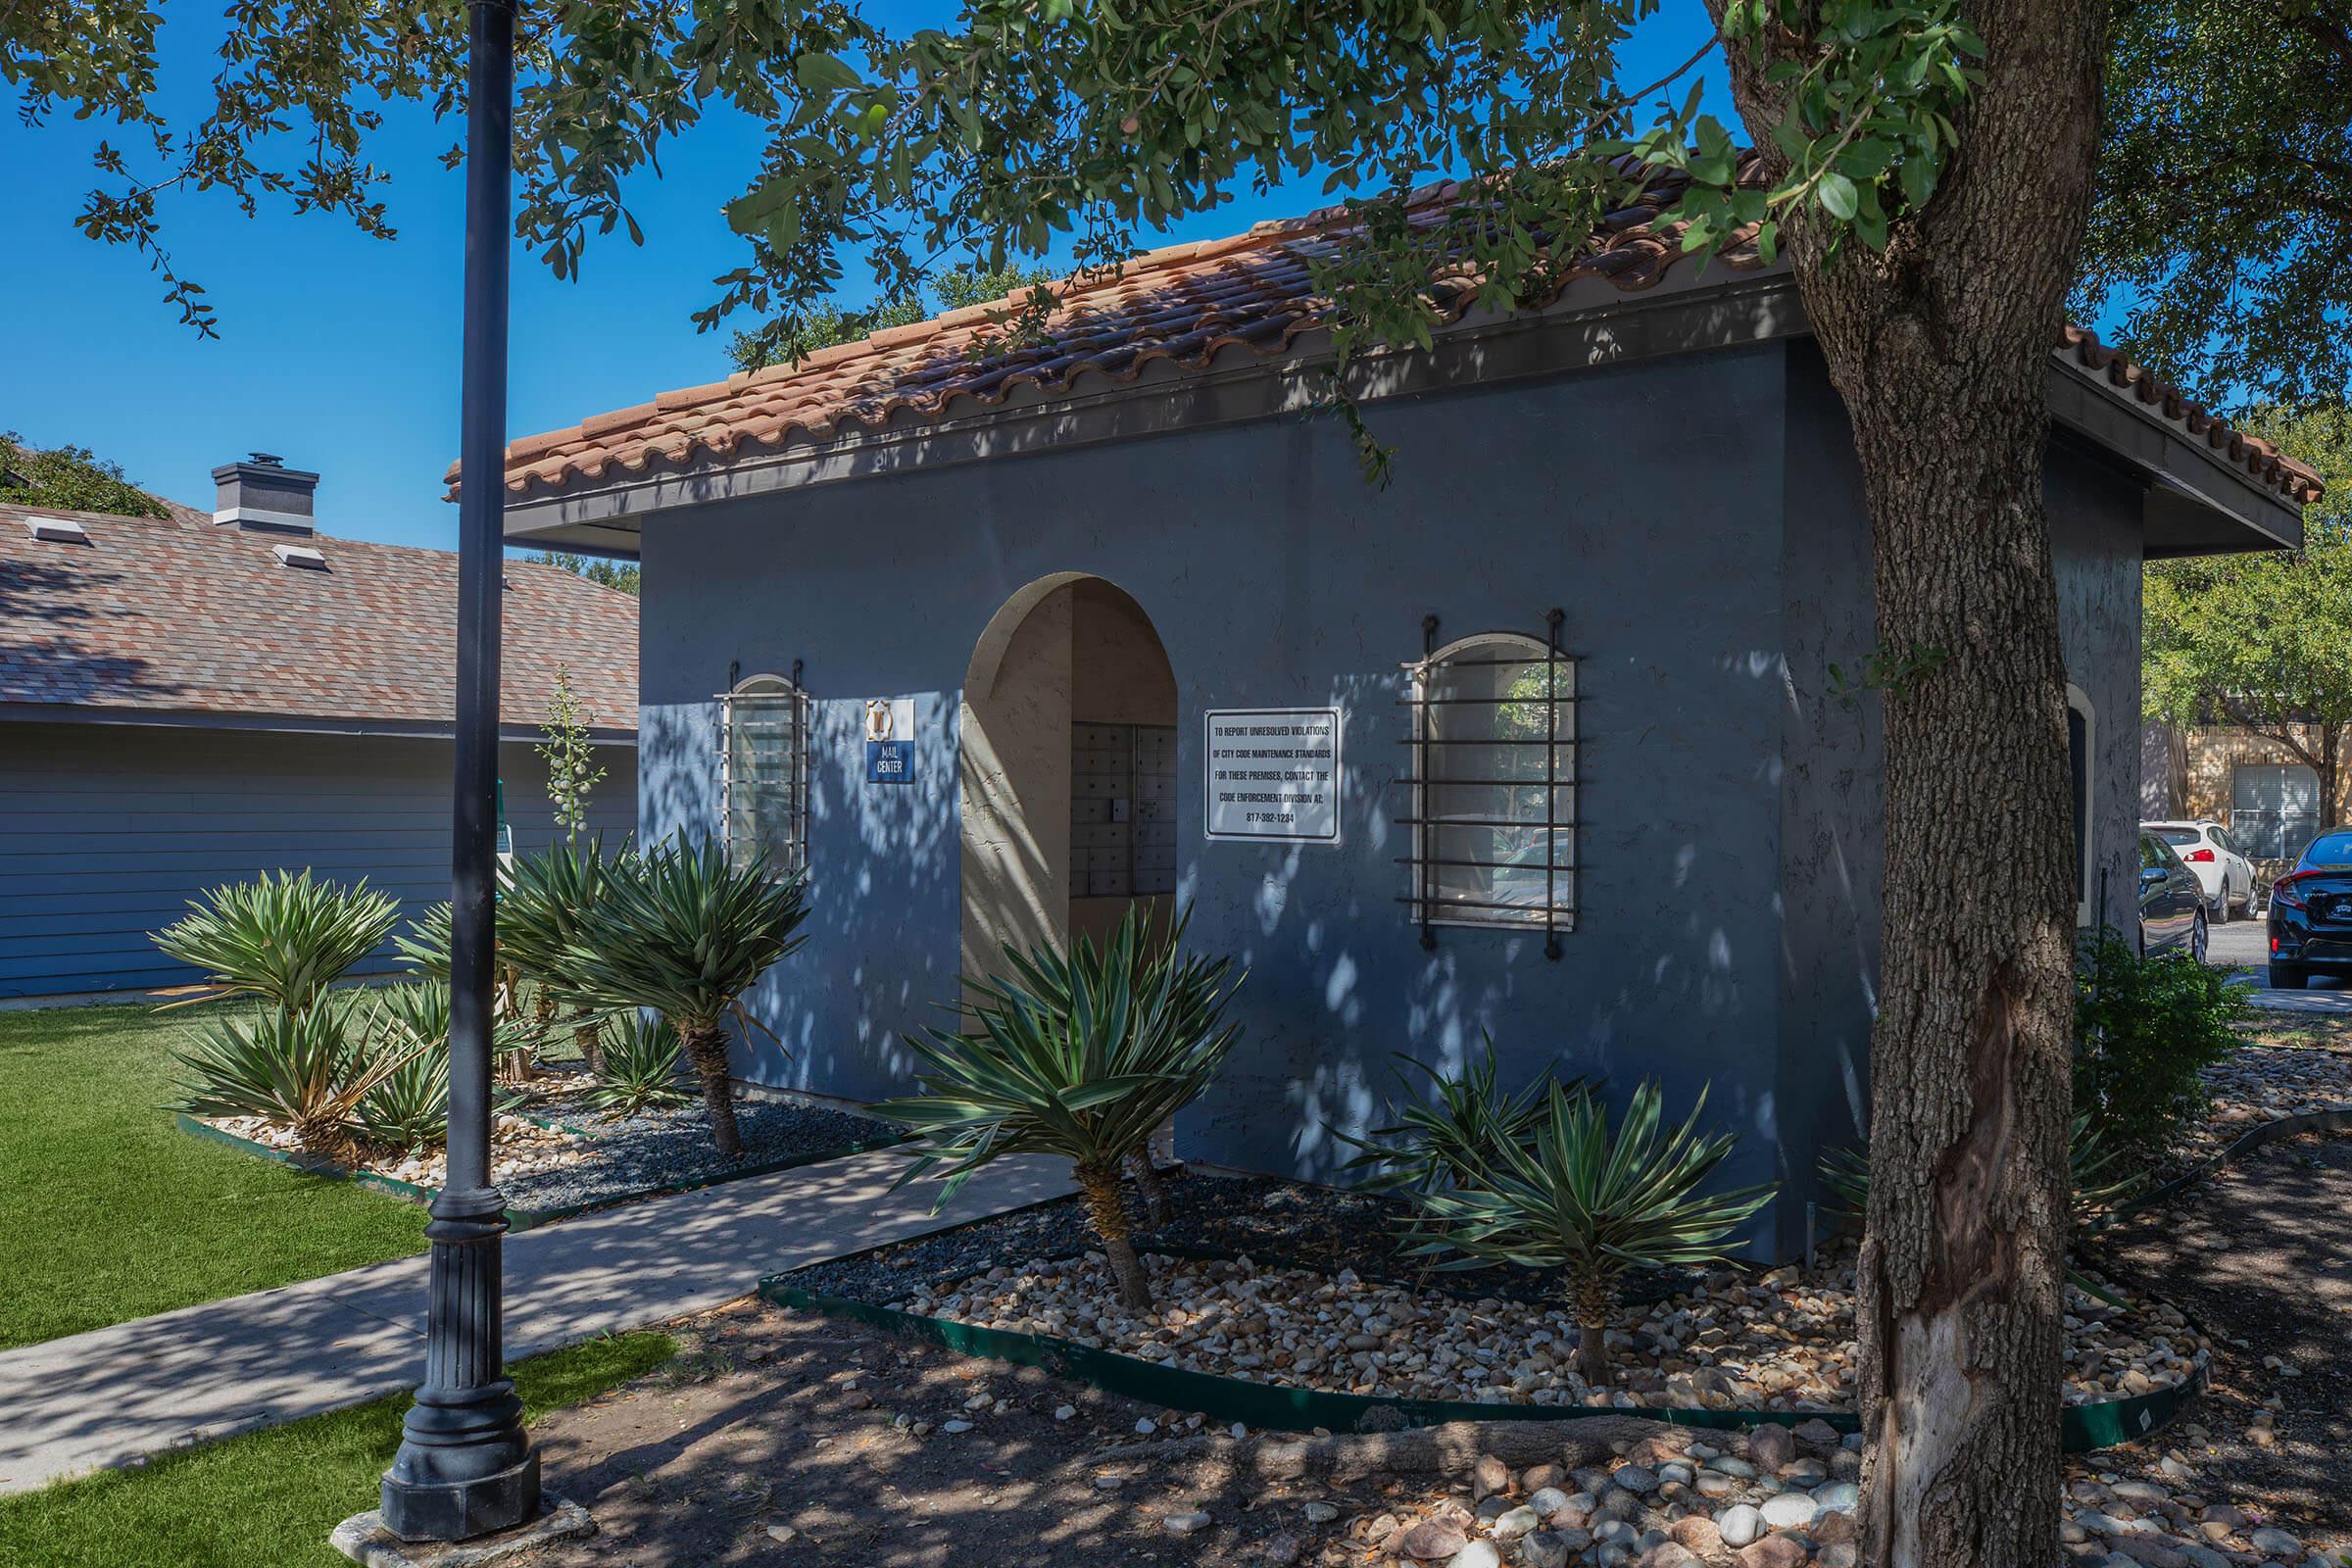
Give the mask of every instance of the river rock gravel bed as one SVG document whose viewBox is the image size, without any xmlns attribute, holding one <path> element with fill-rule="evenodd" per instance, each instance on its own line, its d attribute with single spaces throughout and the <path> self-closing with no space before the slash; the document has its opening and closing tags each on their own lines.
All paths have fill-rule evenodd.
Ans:
<svg viewBox="0 0 2352 1568">
<path fill-rule="evenodd" d="M 2352 1107 L 2352 1051 L 2329 1041 L 2251 1042 L 2202 1074 L 2212 1101 L 2210 1113 L 2200 1124 L 2186 1128 L 2164 1167 L 2170 1174 L 2192 1168 L 2215 1157 L 2249 1130 L 2284 1117 Z"/>
<path fill-rule="evenodd" d="M 492 1177 L 512 1209 L 542 1214 L 574 1211 L 722 1180 L 736 1172 L 889 1141 L 897 1135 L 895 1126 L 846 1111 L 772 1099 L 738 1099 L 735 1111 L 744 1153 L 731 1160 L 716 1151 L 702 1103 L 641 1110 L 625 1117 L 603 1116 L 584 1101 L 592 1080 L 567 1076 L 537 1079 L 493 1119 Z M 434 1191 L 445 1180 L 446 1162 L 443 1151 L 406 1152 L 362 1151 L 361 1169 Z M 259 1118 L 223 1118 L 211 1123 L 236 1137 L 290 1152 L 296 1148 L 290 1130 Z"/>
<path fill-rule="evenodd" d="M 1509 1405 L 1839 1411 L 1854 1408 L 1853 1278 L 1849 1268 L 1709 1271 L 1688 1291 L 1623 1308 L 1609 1331 L 1614 1386 L 1592 1388 L 1571 1368 L 1576 1324 L 1560 1307 L 1366 1279 L 1350 1268 L 1330 1275 L 1299 1268 L 1146 1254 L 1156 1309 L 1136 1314 L 1123 1309 L 1099 1252 L 997 1266 L 957 1283 L 918 1287 L 886 1300 L 895 1309 L 1115 1350 L 1169 1367 L 1262 1383 L 1348 1394 Z M 2207 1349 L 2178 1310 L 2156 1301 L 2120 1309 L 2068 1289 L 2067 1399 L 2077 1402 L 2143 1394 L 2188 1381 Z"/>
<path fill-rule="evenodd" d="M 1739 1434 L 1665 1432 L 1618 1447 L 1614 1462 L 1571 1468 L 1545 1463 L 1515 1472 L 1492 1457 L 1482 1458 L 1465 1484 L 1436 1497 L 1425 1487 L 1384 1487 L 1382 1498 L 1338 1500 L 1305 1494 L 1263 1505 L 1290 1513 L 1293 1523 L 1268 1541 L 1262 1560 L 1275 1563 L 1442 1565 L 1446 1568 L 1564 1568 L 1571 1563 L 1604 1568 L 1854 1568 L 1858 1549 L 1857 1493 L 1861 1441 L 1816 1421 Z M 2062 1522 L 2052 1563 L 2078 1568 L 2334 1568 L 2331 1549 L 2194 1489 L 2105 1467 L 2096 1455 L 2069 1462 L 2062 1483 Z"/>
</svg>

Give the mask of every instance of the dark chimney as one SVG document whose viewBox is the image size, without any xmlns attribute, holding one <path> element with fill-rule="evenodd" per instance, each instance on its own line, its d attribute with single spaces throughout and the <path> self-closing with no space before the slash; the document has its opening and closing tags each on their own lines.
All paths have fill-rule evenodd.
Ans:
<svg viewBox="0 0 2352 1568">
<path fill-rule="evenodd" d="M 287 468 L 274 454 L 255 452 L 246 461 L 224 465 L 212 470 L 218 489 L 215 522 L 235 525 L 243 529 L 309 535 L 315 531 L 314 497 L 319 474 Z"/>
</svg>

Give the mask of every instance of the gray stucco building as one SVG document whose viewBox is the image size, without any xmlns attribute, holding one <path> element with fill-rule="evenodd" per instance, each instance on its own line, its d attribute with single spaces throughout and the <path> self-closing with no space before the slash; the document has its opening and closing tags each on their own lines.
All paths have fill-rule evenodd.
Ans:
<svg viewBox="0 0 2352 1568">
<path fill-rule="evenodd" d="M 751 1079 L 861 1100 L 904 1089 L 913 1058 L 902 1042 L 997 944 L 1100 927 L 1137 898 L 1188 906 L 1191 943 L 1246 962 L 1243 1044 L 1222 1083 L 1176 1129 L 1181 1153 L 1228 1166 L 1327 1177 L 1392 1088 L 1391 1054 L 1454 1065 L 1491 1034 L 1513 1082 L 1548 1072 L 1663 1079 L 1673 1110 L 1705 1086 L 1712 1114 L 1742 1135 L 1728 1179 L 1789 1181 L 1776 1245 L 1796 1243 L 1820 1147 L 1851 1138 L 1863 1112 L 1877 959 L 1882 804 L 1875 702 L 1841 700 L 1827 666 L 1855 666 L 1874 645 L 1869 532 L 1847 424 L 1785 272 L 1741 254 L 1698 276 L 1647 223 L 1621 224 L 1541 312 L 1456 316 L 1432 354 L 1359 365 L 1364 418 L 1395 454 L 1392 483 L 1368 485 L 1341 421 L 1317 411 L 1330 354 L 1298 255 L 1335 237 L 1310 220 L 1144 257 L 1118 276 L 1068 289 L 1047 343 L 974 355 L 994 327 L 969 311 L 514 444 L 509 462 L 511 538 L 638 555 L 644 564 L 640 832 L 770 836 L 808 865 L 815 910 L 807 947 L 760 987 L 756 1007 L 792 1049 L 746 1043 L 738 1066 Z M 2076 333 L 2053 352 L 2049 495 L 2067 660 L 2081 717 L 2084 918 L 2131 919 L 2135 859 L 2139 564 L 2149 554 L 2270 547 L 2297 539 L 2304 476 Z"/>
<path fill-rule="evenodd" d="M 0 1000 L 145 991 L 188 984 L 199 977 L 155 950 L 151 935 L 206 889 L 267 871 L 306 869 L 394 894 L 412 916 L 449 897 L 456 556 L 318 535 L 312 514 L 316 475 L 270 464 L 229 464 L 218 471 L 220 507 L 143 518 L 17 506 L 0 490 Z M 619 836 L 635 827 L 635 600 L 550 565 L 509 563 L 501 778 L 514 842 L 528 849 L 554 836 L 545 766 L 533 750 L 561 662 L 583 704 L 605 779 L 591 793 L 593 825 Z M 362 970 L 392 967 L 389 946 Z"/>
</svg>

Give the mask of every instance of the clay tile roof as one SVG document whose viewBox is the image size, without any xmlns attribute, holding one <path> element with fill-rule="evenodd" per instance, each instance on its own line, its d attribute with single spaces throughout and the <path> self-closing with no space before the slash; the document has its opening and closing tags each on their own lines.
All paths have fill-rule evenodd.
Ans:
<svg viewBox="0 0 2352 1568">
<path fill-rule="evenodd" d="M 452 553 L 332 537 L 252 532 L 184 517 L 150 519 L 0 505 L 0 704 L 402 723 L 447 728 L 453 723 L 457 557 Z M 505 564 L 502 721 L 513 727 L 533 728 L 543 719 L 561 660 L 597 731 L 633 733 L 637 725 L 637 601 L 554 566 L 510 560 Z M 63 516 L 83 524 L 87 542 L 35 540 L 25 517 Z M 280 564 L 274 545 L 315 547 L 325 558 L 323 570 Z"/>
<path fill-rule="evenodd" d="M 1004 346 L 1010 300 L 961 310 L 810 354 L 799 362 L 678 392 L 509 444 L 505 477 L 511 501 L 524 501 L 571 487 L 731 459 L 906 416 L 933 420 L 1000 404 L 1023 385 L 1051 394 L 1073 390 L 1082 375 L 1128 383 L 1157 361 L 1199 370 L 1229 347 L 1270 358 L 1286 353 L 1295 339 L 1328 324 L 1330 302 L 1312 293 L 1306 258 L 1347 243 L 1358 226 L 1346 207 L 1332 207 L 1296 219 L 1263 222 L 1229 238 L 1170 246 L 1056 285 L 1057 305 L 1039 343 Z M 1556 280 L 1560 290 L 1579 278 L 1602 278 L 1626 293 L 1654 287 L 1683 258 L 1680 226 L 1657 221 L 1686 183 L 1678 172 L 1658 171 L 1628 205 L 1603 216 L 1583 251 Z M 2229 425 L 2167 384 L 2070 325 L 2059 347 L 2213 445 L 2291 503 L 2318 499 L 2318 476 Z M 1434 225 L 1459 196 L 1459 185 L 1448 180 L 1414 192 L 1407 203 L 1413 222 Z M 1476 279 L 1441 278 L 1439 308 L 1449 320 L 1468 311 Z M 1764 266 L 1747 232 L 1718 257 L 1718 265 L 1749 271 Z M 1751 154 L 1741 165 L 1742 179 L 1761 177 Z"/>
</svg>

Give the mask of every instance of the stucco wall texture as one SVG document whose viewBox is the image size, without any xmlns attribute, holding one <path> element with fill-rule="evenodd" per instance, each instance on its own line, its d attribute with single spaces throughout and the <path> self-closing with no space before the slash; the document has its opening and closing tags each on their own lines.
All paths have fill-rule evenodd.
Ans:
<svg viewBox="0 0 2352 1568">
<path fill-rule="evenodd" d="M 1656 1077 L 1677 1115 L 1705 1089 L 1709 1118 L 1740 1135 L 1725 1180 L 1787 1183 L 1758 1237 L 1764 1253 L 1800 1247 L 1821 1146 L 1851 1139 L 1864 1107 L 1878 944 L 1880 741 L 1874 703 L 1834 697 L 1827 664 L 1856 665 L 1873 645 L 1868 531 L 1843 414 L 1810 346 L 1798 340 L 1378 404 L 1368 416 L 1397 458 L 1387 489 L 1368 487 L 1337 423 L 1287 417 L 707 505 L 652 518 L 644 537 L 640 825 L 649 838 L 717 822 L 716 704 L 729 672 L 788 671 L 798 658 L 814 699 L 808 943 L 753 999 L 791 1054 L 759 1039 L 738 1047 L 738 1069 L 753 1080 L 859 1099 L 904 1089 L 914 1060 L 901 1040 L 955 994 L 961 927 L 956 716 L 974 644 L 1008 598 L 1050 572 L 1093 572 L 1134 596 L 1165 645 L 1179 699 L 1179 881 L 1197 947 L 1234 955 L 1250 973 L 1234 1010 L 1247 1034 L 1222 1081 L 1178 1123 L 1182 1153 L 1231 1166 L 1329 1179 L 1350 1152 L 1333 1136 L 1379 1120 L 1402 1054 L 1444 1070 L 1494 1041 L 1510 1079 L 1592 1073 L 1618 1099 Z M 1434 612 L 1442 642 L 1488 629 L 1541 635 L 1555 605 L 1578 670 L 1579 920 L 1555 962 L 1538 935 L 1446 927 L 1427 953 L 1406 907 L 1405 674 Z M 2069 670 L 2098 706 L 2096 847 L 2119 892 L 2135 806 L 2139 497 L 2133 484 L 2057 445 L 2049 479 Z M 1344 710 L 1342 842 L 1336 847 L 1209 842 L 1201 834 L 1204 710 L 1319 706 Z M 914 698 L 918 763 L 911 784 L 865 785 L 858 719 L 869 697 Z"/>
</svg>

